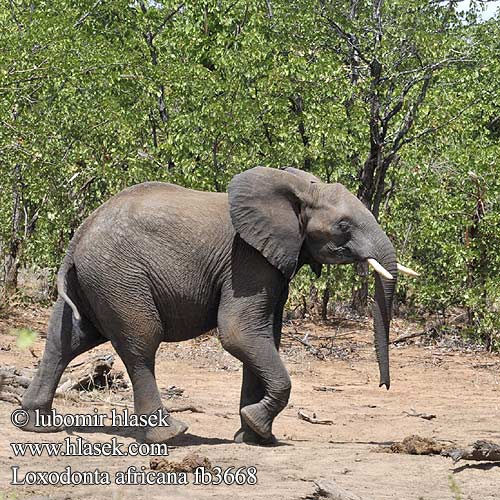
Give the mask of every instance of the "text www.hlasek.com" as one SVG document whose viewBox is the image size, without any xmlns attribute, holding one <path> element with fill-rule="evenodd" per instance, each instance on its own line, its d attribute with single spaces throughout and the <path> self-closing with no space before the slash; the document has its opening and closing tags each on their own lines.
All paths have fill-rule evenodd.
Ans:
<svg viewBox="0 0 500 500">
<path fill-rule="evenodd" d="M 168 446 L 164 443 L 141 443 L 133 442 L 126 445 L 120 442 L 114 437 L 108 442 L 89 442 L 77 436 L 73 441 L 70 437 L 66 437 L 62 443 L 42 442 L 11 443 L 11 449 L 16 457 L 29 455 L 34 456 L 41 456 L 45 455 L 50 457 L 61 456 L 161 456 L 168 455 Z"/>
</svg>

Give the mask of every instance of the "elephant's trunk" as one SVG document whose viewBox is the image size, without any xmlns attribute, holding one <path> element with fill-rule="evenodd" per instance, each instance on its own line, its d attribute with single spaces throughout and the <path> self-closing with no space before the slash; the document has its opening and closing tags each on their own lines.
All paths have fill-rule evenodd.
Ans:
<svg viewBox="0 0 500 500">
<path fill-rule="evenodd" d="M 391 243 L 384 233 L 383 237 L 379 238 L 376 246 L 375 257 L 378 262 L 393 276 L 393 279 L 385 279 L 375 272 L 375 299 L 373 308 L 374 328 L 375 346 L 380 375 L 380 386 L 385 385 L 388 390 L 390 386 L 389 361 L 389 329 L 392 311 L 393 298 L 396 286 L 397 276 L 397 263 L 395 251 Z"/>
</svg>

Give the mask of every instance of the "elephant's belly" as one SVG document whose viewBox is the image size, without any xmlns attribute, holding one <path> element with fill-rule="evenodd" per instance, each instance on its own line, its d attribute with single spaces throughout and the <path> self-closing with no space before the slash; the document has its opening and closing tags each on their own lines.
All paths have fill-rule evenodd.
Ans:
<svg viewBox="0 0 500 500">
<path fill-rule="evenodd" d="M 188 300 L 177 299 L 174 303 L 160 304 L 158 307 L 164 331 L 164 342 L 176 342 L 194 338 L 216 328 L 217 324 L 217 317 L 218 303 L 201 303 Z"/>
<path fill-rule="evenodd" d="M 221 259 L 214 258 L 210 259 L 202 258 L 200 249 L 195 255 L 196 259 L 190 254 L 181 259 L 174 265 L 166 259 L 150 270 L 149 281 L 149 287 L 162 324 L 164 341 L 173 342 L 194 338 L 216 328 L 221 288 L 224 281 L 222 272 L 224 268 L 221 264 Z"/>
</svg>

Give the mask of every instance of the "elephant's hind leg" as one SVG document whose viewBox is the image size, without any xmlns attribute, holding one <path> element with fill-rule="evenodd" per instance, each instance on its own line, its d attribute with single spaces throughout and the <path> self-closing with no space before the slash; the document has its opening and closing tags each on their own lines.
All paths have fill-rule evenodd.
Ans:
<svg viewBox="0 0 500 500">
<path fill-rule="evenodd" d="M 112 340 L 113 346 L 124 363 L 132 383 L 134 398 L 134 407 L 136 415 L 150 415 L 159 411 L 164 412 L 168 426 L 149 426 L 144 428 L 144 435 L 142 439 L 146 442 L 164 442 L 184 432 L 189 428 L 186 424 L 168 415 L 168 411 L 163 407 L 155 376 L 155 355 L 162 336 L 162 331 L 155 319 L 143 319 L 139 321 L 128 321 L 125 328 L 120 331 Z"/>
<path fill-rule="evenodd" d="M 34 418 L 34 411 L 39 410 L 44 413 L 48 413 L 51 409 L 56 389 L 62 374 L 71 360 L 95 346 L 107 341 L 107 339 L 101 336 L 93 326 L 84 318 L 78 323 L 74 323 L 71 308 L 59 297 L 53 310 L 49 324 L 44 352 L 38 371 L 24 394 L 22 401 L 22 408 L 28 411 L 30 415 L 30 420 L 23 430 L 37 432 L 51 432 L 63 430 L 59 427 L 48 426 L 36 428 Z"/>
</svg>

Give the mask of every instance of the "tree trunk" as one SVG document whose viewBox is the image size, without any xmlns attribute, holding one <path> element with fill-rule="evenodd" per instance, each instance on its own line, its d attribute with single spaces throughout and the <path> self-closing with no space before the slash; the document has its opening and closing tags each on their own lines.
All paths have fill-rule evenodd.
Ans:
<svg viewBox="0 0 500 500">
<path fill-rule="evenodd" d="M 481 234 L 481 222 L 486 212 L 484 200 L 484 190 L 479 181 L 479 179 L 472 171 L 469 175 L 476 185 L 476 191 L 474 195 L 476 203 L 475 209 L 470 222 L 465 232 L 465 246 L 469 247 L 473 245 L 477 246 L 477 250 L 467 264 L 467 287 L 470 289 L 477 287 L 482 290 L 481 297 L 484 306 L 487 302 L 487 294 L 484 277 L 487 259 L 483 247 L 480 240 Z M 472 327 L 476 322 L 476 310 L 468 305 L 466 309 L 467 315 L 467 324 Z M 486 339 L 487 343 L 489 339 Z"/>
<path fill-rule="evenodd" d="M 290 99 L 292 110 L 298 117 L 298 131 L 301 138 L 302 143 L 304 150 L 303 166 L 303 170 L 310 172 L 312 168 L 312 161 L 309 150 L 309 138 L 306 132 L 303 113 L 304 109 L 303 98 L 299 93 L 295 95 L 290 97 Z"/>
<path fill-rule="evenodd" d="M 13 175 L 12 196 L 11 234 L 8 244 L 8 252 L 5 265 L 5 291 L 7 295 L 13 293 L 17 290 L 19 263 L 19 255 L 21 248 L 20 230 L 22 213 L 21 208 L 21 168 L 19 164 L 15 164 Z"/>
<path fill-rule="evenodd" d="M 382 65 L 375 56 L 370 63 L 370 78 L 371 82 L 369 98 L 370 102 L 370 150 L 369 155 L 359 173 L 359 186 L 357 196 L 369 210 L 373 211 L 374 215 L 378 221 L 378 208 L 382 196 L 378 196 L 377 209 L 374 213 L 374 199 L 379 190 L 383 191 L 383 182 L 390 163 L 383 160 L 383 151 L 385 136 L 385 132 L 381 122 L 381 106 L 379 92 L 380 81 L 382 72 Z M 368 301 L 368 276 L 366 264 L 357 266 L 357 272 L 360 277 L 360 286 L 354 288 L 351 303 L 353 308 L 360 314 L 365 314 Z M 375 1 L 373 5 L 373 19 L 378 28 L 375 32 L 374 48 L 379 47 L 381 38 L 380 21 L 380 2 Z M 356 6 L 355 4 L 351 6 L 351 12 L 355 12 Z"/>
<path fill-rule="evenodd" d="M 330 288 L 328 282 L 322 294 L 322 303 L 321 316 L 323 321 L 326 321 L 328 317 L 328 307 L 330 296 Z"/>
</svg>

